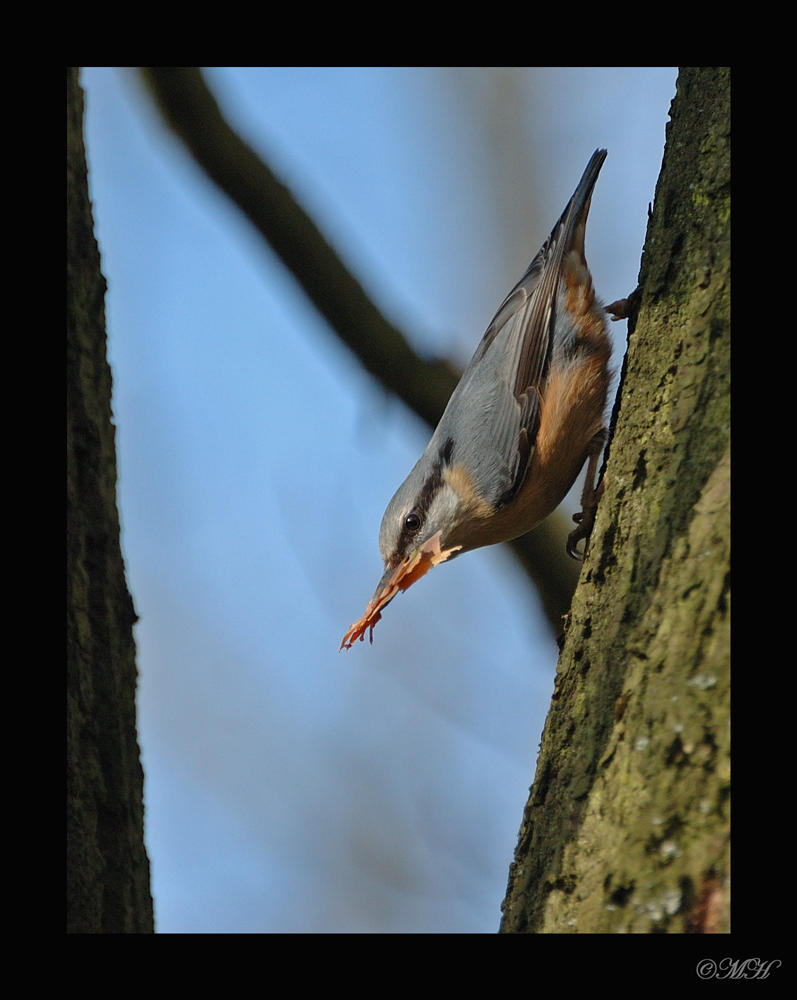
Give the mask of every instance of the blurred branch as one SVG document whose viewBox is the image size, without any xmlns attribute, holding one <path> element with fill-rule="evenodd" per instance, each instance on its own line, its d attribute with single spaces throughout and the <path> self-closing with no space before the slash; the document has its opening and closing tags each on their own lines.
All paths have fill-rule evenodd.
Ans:
<svg viewBox="0 0 797 1000">
<path fill-rule="evenodd" d="M 436 424 L 459 378 L 446 362 L 424 360 L 417 355 L 401 332 L 388 322 L 286 186 L 228 124 L 197 67 L 160 67 L 144 69 L 144 75 L 170 128 L 182 140 L 198 164 L 247 217 L 267 241 L 333 329 L 373 376 L 431 425 Z"/>
<path fill-rule="evenodd" d="M 149 67 L 141 70 L 168 126 L 183 142 L 201 168 L 242 211 L 284 263 L 331 327 L 371 374 L 432 427 L 436 425 L 460 376 L 444 359 L 425 360 L 416 353 L 405 336 L 384 317 L 302 207 L 258 155 L 228 124 L 197 67 Z M 580 567 L 564 555 L 564 541 L 568 529 L 564 517 L 555 514 L 539 527 L 511 544 L 535 584 L 556 635 L 561 631 L 561 616 L 568 610 Z"/>
</svg>

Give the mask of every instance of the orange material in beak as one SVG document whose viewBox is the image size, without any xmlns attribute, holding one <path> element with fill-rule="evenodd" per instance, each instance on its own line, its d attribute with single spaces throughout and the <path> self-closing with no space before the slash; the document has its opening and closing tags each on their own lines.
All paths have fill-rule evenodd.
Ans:
<svg viewBox="0 0 797 1000">
<path fill-rule="evenodd" d="M 438 532 L 403 560 L 390 574 L 386 573 L 379 585 L 362 618 L 351 626 L 343 638 L 340 648 L 351 648 L 357 640 L 363 641 L 366 631 L 370 628 L 369 642 L 373 643 L 373 629 L 381 617 L 381 612 L 400 591 L 405 591 L 437 564 L 445 561 L 458 551 L 462 546 L 456 546 L 446 550 L 441 550 L 440 541 L 442 532 Z"/>
</svg>

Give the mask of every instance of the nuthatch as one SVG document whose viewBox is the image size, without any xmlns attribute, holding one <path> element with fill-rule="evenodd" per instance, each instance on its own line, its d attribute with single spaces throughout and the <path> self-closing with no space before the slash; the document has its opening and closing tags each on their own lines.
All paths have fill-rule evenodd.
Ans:
<svg viewBox="0 0 797 1000">
<path fill-rule="evenodd" d="M 437 564 L 461 552 L 515 538 L 537 525 L 561 503 L 588 458 L 589 464 L 580 513 L 573 516 L 579 526 L 568 536 L 567 552 L 578 559 L 575 546 L 590 533 L 599 494 L 593 482 L 605 438 L 604 417 L 609 381 L 610 346 L 604 309 L 596 299 L 584 252 L 585 228 L 594 186 L 607 153 L 596 149 L 560 220 L 522 278 L 500 306 L 451 398 L 426 450 L 388 505 L 381 524 L 379 543 L 386 570 L 362 619 L 350 628 L 340 646 L 348 648 L 370 628 L 371 635 L 385 605 Z"/>
</svg>

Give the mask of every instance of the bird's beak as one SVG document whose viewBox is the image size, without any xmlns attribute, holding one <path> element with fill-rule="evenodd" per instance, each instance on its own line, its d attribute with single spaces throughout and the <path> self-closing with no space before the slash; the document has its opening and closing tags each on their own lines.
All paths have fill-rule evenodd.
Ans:
<svg viewBox="0 0 797 1000">
<path fill-rule="evenodd" d="M 412 552 L 397 566 L 386 570 L 362 618 L 350 627 L 343 639 L 340 649 L 349 648 L 358 640 L 363 641 L 366 631 L 370 628 L 369 641 L 373 643 L 373 630 L 376 624 L 381 618 L 381 612 L 400 591 L 405 591 L 437 564 L 445 561 L 457 552 L 462 546 L 456 546 L 442 551 L 440 543 L 442 532 L 438 532 Z"/>
</svg>

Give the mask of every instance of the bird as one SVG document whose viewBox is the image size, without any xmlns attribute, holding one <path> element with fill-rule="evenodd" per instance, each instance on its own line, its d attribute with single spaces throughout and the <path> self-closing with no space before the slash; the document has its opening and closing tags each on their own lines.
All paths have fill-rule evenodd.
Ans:
<svg viewBox="0 0 797 1000">
<path fill-rule="evenodd" d="M 349 648 L 370 629 L 369 641 L 385 607 L 434 566 L 469 550 L 514 539 L 543 521 L 565 497 L 585 463 L 589 463 L 580 512 L 572 516 L 577 525 L 566 541 L 567 554 L 580 559 L 577 546 L 591 531 L 601 488 L 595 488 L 595 476 L 606 437 L 605 412 L 611 376 L 611 346 L 604 307 L 596 297 L 585 255 L 585 231 L 593 191 L 608 151 L 595 150 L 568 204 L 539 252 L 497 311 L 451 397 L 425 451 L 387 505 L 380 528 L 379 545 L 385 571 L 363 617 L 349 628 L 339 649 Z"/>
</svg>

